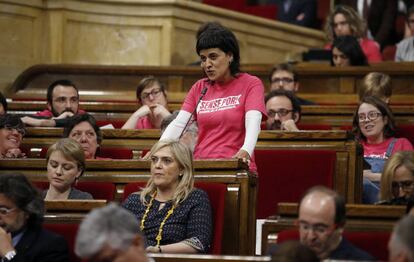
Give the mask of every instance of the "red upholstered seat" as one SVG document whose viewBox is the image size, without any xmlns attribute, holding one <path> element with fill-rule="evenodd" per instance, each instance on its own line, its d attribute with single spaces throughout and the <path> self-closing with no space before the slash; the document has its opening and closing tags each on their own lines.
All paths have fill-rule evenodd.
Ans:
<svg viewBox="0 0 414 262">
<path fill-rule="evenodd" d="M 62 236 L 66 239 L 69 248 L 70 262 L 77 262 L 82 260 L 74 254 L 74 248 L 76 236 L 79 226 L 79 224 L 43 224 L 43 227 L 47 230 L 51 231 Z"/>
<path fill-rule="evenodd" d="M 96 199 L 104 199 L 108 201 L 113 201 L 116 188 L 114 184 L 110 182 L 79 182 L 78 184 L 74 186 L 76 188 L 82 191 L 88 192 L 88 193 L 92 194 L 93 198 Z M 42 190 L 48 189 L 50 183 L 46 182 L 34 182 L 33 184 L 38 188 Z"/>
<path fill-rule="evenodd" d="M 246 5 L 245 0 L 233 0 L 229 1 L 219 0 L 203 0 L 202 2 L 205 4 L 223 8 L 238 11 L 242 11 L 245 5 Z"/>
<path fill-rule="evenodd" d="M 305 191 L 309 188 L 316 185 L 324 185 L 328 187 L 333 188 L 334 171 L 336 159 L 336 155 L 335 151 L 323 150 L 255 150 L 255 157 L 258 170 L 258 185 L 257 210 L 256 214 L 258 219 L 266 218 L 271 215 L 275 215 L 277 211 L 277 202 L 298 202 Z"/>
<path fill-rule="evenodd" d="M 269 5 L 260 5 L 250 6 L 246 6 L 243 8 L 243 12 L 249 14 L 257 16 L 274 20 L 276 19 L 277 11 L 277 6 L 272 4 L 267 4 Z"/>
<path fill-rule="evenodd" d="M 325 124 L 300 124 L 300 123 L 297 125 L 300 130 L 330 130 L 333 128 L 329 125 Z"/>
<path fill-rule="evenodd" d="M 398 125 L 397 129 L 398 128 L 396 136 L 398 137 L 402 137 L 407 138 L 414 146 L 414 125 Z"/>
<path fill-rule="evenodd" d="M 363 250 L 367 252 L 379 260 L 383 261 L 387 261 L 388 257 L 388 249 L 387 247 L 391 232 L 385 232 L 372 231 L 368 232 L 350 231 L 344 231 L 344 237 L 356 246 Z M 278 233 L 277 243 L 281 243 L 290 240 L 299 240 L 299 233 L 297 229 L 292 230 L 285 230 Z"/>
<path fill-rule="evenodd" d="M 212 207 L 214 227 L 213 234 L 213 239 L 211 248 L 210 253 L 215 254 L 221 254 L 221 249 L 223 232 L 224 222 L 224 216 L 225 198 L 227 190 L 227 186 L 225 184 L 217 183 L 212 183 L 196 182 L 195 187 L 203 190 L 207 193 Z M 139 190 L 140 188 L 145 187 L 145 183 L 141 182 L 136 183 L 131 183 L 125 186 L 124 190 L 123 201 L 128 197 L 128 195 Z"/>
<path fill-rule="evenodd" d="M 125 121 L 123 120 L 97 120 L 97 125 L 100 127 L 105 126 L 111 124 L 115 127 L 113 128 L 121 128 L 125 123 Z"/>
</svg>

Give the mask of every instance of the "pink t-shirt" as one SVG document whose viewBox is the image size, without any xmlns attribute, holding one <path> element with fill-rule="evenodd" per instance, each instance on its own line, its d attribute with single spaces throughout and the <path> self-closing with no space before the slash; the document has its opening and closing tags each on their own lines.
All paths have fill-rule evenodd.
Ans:
<svg viewBox="0 0 414 262">
<path fill-rule="evenodd" d="M 139 118 L 136 123 L 135 128 L 136 129 L 156 129 L 152 124 L 148 116 L 144 116 L 144 117 Z"/>
<path fill-rule="evenodd" d="M 266 119 L 264 100 L 264 87 L 260 79 L 245 73 L 240 73 L 238 77 L 223 85 L 217 83 L 209 84 L 206 79 L 201 79 L 194 84 L 188 94 L 181 109 L 191 113 L 193 112 L 203 88 L 208 84 L 208 90 L 206 94 L 199 104 L 197 110 L 196 118 L 199 128 L 198 141 L 195 148 L 194 157 L 198 159 L 225 158 L 232 158 L 240 149 L 244 142 L 246 130 L 245 129 L 245 113 L 250 110 L 255 110 L 260 111 Z M 255 171 L 256 167 L 253 155 L 250 168 Z"/>
<path fill-rule="evenodd" d="M 393 138 L 391 137 L 392 138 L 385 139 L 382 143 L 378 144 L 369 144 L 365 141 L 361 141 L 364 151 L 364 157 L 369 157 L 376 158 L 387 159 L 386 154 L 387 149 Z M 391 155 L 399 151 L 413 151 L 413 147 L 409 140 L 405 138 L 397 138 L 397 139 L 392 150 Z"/>
<path fill-rule="evenodd" d="M 373 40 L 366 38 L 364 38 L 359 41 L 361 48 L 365 55 L 369 63 L 377 63 L 383 61 L 382 57 L 379 44 Z M 328 43 L 330 44 L 325 45 L 325 49 L 332 49 L 332 43 Z"/>
<path fill-rule="evenodd" d="M 46 109 L 45 110 L 38 112 L 33 115 L 38 116 L 51 118 L 54 117 L 52 112 L 50 110 Z M 78 114 L 82 114 L 86 113 L 86 111 L 79 109 L 78 112 Z"/>
</svg>

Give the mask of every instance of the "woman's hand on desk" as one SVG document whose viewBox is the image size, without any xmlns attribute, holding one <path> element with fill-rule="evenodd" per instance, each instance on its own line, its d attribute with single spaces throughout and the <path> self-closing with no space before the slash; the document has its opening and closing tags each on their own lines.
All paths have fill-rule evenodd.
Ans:
<svg viewBox="0 0 414 262">
<path fill-rule="evenodd" d="M 248 164 L 250 164 L 250 156 L 248 152 L 242 149 L 241 149 L 237 152 L 238 153 L 234 155 L 233 158 L 242 159 L 242 161 Z"/>
</svg>

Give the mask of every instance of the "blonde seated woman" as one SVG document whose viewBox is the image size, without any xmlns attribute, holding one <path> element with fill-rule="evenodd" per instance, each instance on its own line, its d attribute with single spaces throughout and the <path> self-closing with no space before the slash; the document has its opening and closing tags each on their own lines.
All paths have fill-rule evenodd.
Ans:
<svg viewBox="0 0 414 262">
<path fill-rule="evenodd" d="M 385 165 L 383 173 L 381 179 L 381 185 L 380 196 L 381 204 L 406 205 L 410 197 L 414 197 L 414 152 L 410 151 L 400 151 L 392 155 Z"/>
<path fill-rule="evenodd" d="M 134 214 L 140 223 L 140 229 L 145 235 L 147 252 L 156 253 L 205 253 L 209 251 L 212 238 L 212 211 L 207 193 L 199 189 L 194 188 L 194 173 L 192 155 L 188 147 L 176 141 L 167 141 L 163 140 L 154 145 L 150 151 L 151 169 L 151 176 L 145 188 L 128 196 L 123 206 Z"/>
<path fill-rule="evenodd" d="M 44 200 L 56 200 L 79 199 L 93 199 L 92 195 L 89 193 L 81 191 L 72 187 L 79 179 L 85 171 L 85 154 L 83 149 L 77 141 L 69 138 L 62 138 L 48 149 L 46 158 L 47 166 L 47 175 L 49 182 L 49 188 L 43 192 Z"/>
</svg>

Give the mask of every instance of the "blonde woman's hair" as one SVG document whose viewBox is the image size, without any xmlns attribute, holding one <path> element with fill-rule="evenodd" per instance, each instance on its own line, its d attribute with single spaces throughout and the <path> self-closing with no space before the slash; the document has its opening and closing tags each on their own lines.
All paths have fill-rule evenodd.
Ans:
<svg viewBox="0 0 414 262">
<path fill-rule="evenodd" d="M 170 149 L 174 159 L 178 164 L 181 171 L 182 169 L 182 177 L 180 174 L 178 185 L 172 199 L 174 204 L 176 205 L 185 200 L 193 189 L 194 185 L 194 173 L 192 153 L 188 147 L 184 145 L 177 141 L 167 140 L 162 140 L 155 144 L 151 149 L 150 153 L 150 157 L 163 148 L 167 147 Z M 153 181 L 153 177 L 151 176 L 147 183 L 146 187 L 140 191 L 140 199 L 143 204 L 148 205 L 147 197 L 152 195 L 157 189 Z"/>
<path fill-rule="evenodd" d="M 414 152 L 410 151 L 398 151 L 389 158 L 384 167 L 384 170 L 381 177 L 380 201 L 388 201 L 394 198 L 394 196 L 392 193 L 392 183 L 396 169 L 404 165 L 411 172 L 414 177 Z"/>
<path fill-rule="evenodd" d="M 81 175 L 79 176 L 82 176 L 85 170 L 85 156 L 84 151 L 81 145 L 76 141 L 72 139 L 68 138 L 63 138 L 59 140 L 56 143 L 49 147 L 46 157 L 46 163 L 48 164 L 50 157 L 53 152 L 57 151 L 61 152 L 64 156 L 66 158 L 72 160 L 76 162 L 78 167 L 81 171 Z"/>
<path fill-rule="evenodd" d="M 359 38 L 363 37 L 365 35 L 366 27 L 365 23 L 356 10 L 349 6 L 343 5 L 338 5 L 334 7 L 334 8 L 328 16 L 326 20 L 325 27 L 325 31 L 329 41 L 333 41 L 333 39 L 337 37 L 334 31 L 334 17 L 338 14 L 342 14 L 345 18 L 350 27 L 352 36 Z"/>
<path fill-rule="evenodd" d="M 391 79 L 389 75 L 383 73 L 377 72 L 371 72 L 364 77 L 363 84 L 359 90 L 359 100 L 361 100 L 366 96 L 375 96 L 385 101 L 386 100 L 390 98 L 392 94 L 392 90 Z"/>
</svg>

